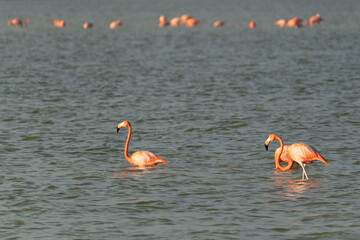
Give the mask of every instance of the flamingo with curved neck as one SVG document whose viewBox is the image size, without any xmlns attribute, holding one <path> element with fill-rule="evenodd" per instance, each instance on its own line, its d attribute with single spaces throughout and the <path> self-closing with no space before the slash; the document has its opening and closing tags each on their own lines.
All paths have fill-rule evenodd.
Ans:
<svg viewBox="0 0 360 240">
<path fill-rule="evenodd" d="M 303 168 L 302 180 L 304 180 L 304 175 L 308 179 L 307 172 L 306 174 L 305 168 L 306 164 L 312 163 L 313 161 L 317 160 L 321 161 L 327 165 L 328 165 L 328 161 L 320 155 L 320 153 L 313 147 L 307 144 L 301 143 L 295 143 L 291 145 L 287 146 L 288 164 L 285 168 L 280 164 L 280 160 L 284 150 L 284 145 L 282 140 L 279 136 L 274 134 L 270 134 L 268 138 L 265 142 L 265 147 L 268 151 L 268 145 L 273 141 L 278 140 L 281 144 L 279 152 L 278 149 L 275 154 L 275 163 L 277 168 L 283 171 L 289 170 L 293 165 L 295 161 Z"/>
<path fill-rule="evenodd" d="M 275 155 L 275 160 L 276 168 L 281 170 L 284 171 L 291 169 L 294 164 L 294 162 L 293 160 L 289 158 L 288 151 L 288 145 L 284 145 L 283 140 L 278 136 L 274 134 L 271 134 L 267 140 L 265 142 L 265 147 L 267 151 L 269 143 L 275 140 L 278 140 L 280 143 L 280 147 L 276 150 Z M 281 165 L 281 161 L 288 162 L 288 164 L 285 168 Z M 285 152 L 284 150 L 285 148 Z"/>
<path fill-rule="evenodd" d="M 146 151 L 138 151 L 133 153 L 131 157 L 130 157 L 128 153 L 128 149 L 132 131 L 130 123 L 127 121 L 123 121 L 125 122 L 119 123 L 117 128 L 117 132 L 119 132 L 119 129 L 123 127 L 128 127 L 129 129 L 127 140 L 125 145 L 125 149 L 124 153 L 126 160 L 127 160 L 133 165 L 141 167 L 145 167 L 154 166 L 160 163 L 165 163 L 163 164 L 168 165 L 168 163 L 163 159 L 150 152 Z"/>
</svg>

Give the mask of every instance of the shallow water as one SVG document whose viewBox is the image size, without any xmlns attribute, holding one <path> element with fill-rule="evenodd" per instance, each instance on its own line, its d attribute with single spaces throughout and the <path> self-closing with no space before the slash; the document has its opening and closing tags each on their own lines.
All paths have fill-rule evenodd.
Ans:
<svg viewBox="0 0 360 240">
<path fill-rule="evenodd" d="M 110 1 L 103 1 L 74 1 L 2 1 L 0 11 L 0 110 L 0 238 L 7 239 L 268 239 L 356 239 L 360 236 L 359 170 L 358 143 L 359 139 L 360 39 L 360 7 L 357 1 L 260 1 Z M 300 181 L 302 170 L 297 166 L 285 173 L 274 170 L 274 152 L 279 145 L 276 141 L 265 151 L 264 142 L 271 132 L 280 135 L 286 144 L 305 142 L 316 147 L 331 164 L 327 167 L 319 161 L 306 166 L 310 181 Z M 123 152 L 128 129 L 116 130 L 117 124 L 128 119 L 134 129 L 129 151 L 148 150 L 166 159 L 170 166 L 145 169 L 134 168 L 124 159 Z M 319 26 L 297 29 L 280 29 L 273 24 L 277 19 L 297 16 L 307 18 L 318 12 L 326 19 Z M 188 13 L 200 19 L 202 24 L 194 29 L 157 27 L 159 14 L 166 14 L 170 18 Z M 33 22 L 26 28 L 10 28 L 5 23 L 15 17 L 30 17 Z M 116 18 L 123 19 L 124 27 L 112 31 L 103 27 Z M 63 29 L 55 29 L 50 21 L 55 17 L 67 19 L 67 26 Z M 94 21 L 95 27 L 84 32 L 81 28 L 83 21 Z M 215 29 L 210 26 L 214 20 L 226 20 L 224 28 Z M 257 20 L 257 29 L 250 30 L 247 26 L 251 19 Z"/>
</svg>

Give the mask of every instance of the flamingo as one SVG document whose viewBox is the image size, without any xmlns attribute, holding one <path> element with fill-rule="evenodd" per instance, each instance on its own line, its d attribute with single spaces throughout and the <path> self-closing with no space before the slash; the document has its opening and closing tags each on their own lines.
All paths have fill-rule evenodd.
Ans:
<svg viewBox="0 0 360 240">
<path fill-rule="evenodd" d="M 166 20 L 166 17 L 163 15 L 162 14 L 159 18 L 159 22 L 158 26 L 161 27 L 167 26 L 168 24 Z"/>
<path fill-rule="evenodd" d="M 133 165 L 141 167 L 145 167 L 154 166 L 160 163 L 165 163 L 163 164 L 168 165 L 168 163 L 163 159 L 150 152 L 146 151 L 138 151 L 133 153 L 131 157 L 129 157 L 128 152 L 128 148 L 131 136 L 131 126 L 129 122 L 128 121 L 124 121 L 124 122 L 118 124 L 117 128 L 117 132 L 119 132 L 119 129 L 123 127 L 128 127 L 129 129 L 128 136 L 125 147 L 125 151 L 124 154 L 126 159 Z"/>
<path fill-rule="evenodd" d="M 56 27 L 61 28 L 65 27 L 66 23 L 64 20 L 55 19 L 54 18 L 53 23 Z"/>
<path fill-rule="evenodd" d="M 302 19 L 298 18 L 299 17 L 295 17 L 293 18 L 289 20 L 288 19 L 287 26 L 288 27 L 298 28 L 302 26 Z"/>
<path fill-rule="evenodd" d="M 186 21 L 185 26 L 186 24 L 186 27 L 190 28 L 195 26 L 196 25 L 200 23 L 201 22 L 192 17 L 189 17 Z"/>
<path fill-rule="evenodd" d="M 93 24 L 90 22 L 85 22 L 83 25 L 83 29 L 87 29 L 93 27 Z"/>
<path fill-rule="evenodd" d="M 320 15 L 319 13 L 315 14 L 314 16 L 310 17 L 309 22 L 309 23 L 311 26 L 320 22 L 323 20 Z"/>
<path fill-rule="evenodd" d="M 190 17 L 191 19 L 191 16 L 187 14 L 185 14 L 181 16 L 180 19 L 180 23 L 185 24 L 186 24 L 186 22 Z"/>
<path fill-rule="evenodd" d="M 122 24 L 121 20 L 117 20 L 112 22 L 111 22 L 109 26 L 110 29 L 113 29 L 118 28 L 122 26 Z"/>
<path fill-rule="evenodd" d="M 172 19 L 171 18 L 170 24 L 172 27 L 176 27 L 180 24 L 181 20 L 180 18 L 176 17 Z"/>
<path fill-rule="evenodd" d="M 281 166 L 280 162 L 283 152 L 284 148 L 283 140 L 279 136 L 274 134 L 270 134 L 268 138 L 265 142 L 265 147 L 268 151 L 268 146 L 272 141 L 277 140 L 279 141 L 281 146 L 279 151 L 277 150 L 275 154 L 275 159 L 276 167 L 283 171 L 289 170 L 293 165 L 295 161 L 302 167 L 303 171 L 302 176 L 302 180 L 304 180 L 304 176 L 308 179 L 307 172 L 306 174 L 305 168 L 306 164 L 312 163 L 313 161 L 317 160 L 321 161 L 327 165 L 328 165 L 328 161 L 320 155 L 320 153 L 313 147 L 307 144 L 301 143 L 295 143 L 287 147 L 288 163 L 286 167 Z"/>
<path fill-rule="evenodd" d="M 249 28 L 252 29 L 256 27 L 256 23 L 253 19 L 249 24 Z"/>
<path fill-rule="evenodd" d="M 213 27 L 217 27 L 224 26 L 225 22 L 223 21 L 216 21 L 213 23 Z"/>
<path fill-rule="evenodd" d="M 276 21 L 275 24 L 276 25 L 282 28 L 286 26 L 287 24 L 287 23 L 286 19 L 280 19 Z"/>
<path fill-rule="evenodd" d="M 18 18 L 14 18 L 16 19 L 13 19 L 10 21 L 8 23 L 9 26 L 14 25 L 12 26 L 18 27 L 18 26 L 22 27 L 22 20 Z"/>
</svg>

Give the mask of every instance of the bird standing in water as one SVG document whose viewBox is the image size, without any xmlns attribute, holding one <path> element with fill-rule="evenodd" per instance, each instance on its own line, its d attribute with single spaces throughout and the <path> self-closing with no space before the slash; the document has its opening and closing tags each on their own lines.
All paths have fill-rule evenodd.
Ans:
<svg viewBox="0 0 360 240">
<path fill-rule="evenodd" d="M 168 165 L 168 163 L 163 159 L 150 152 L 146 151 L 138 151 L 133 153 L 130 158 L 128 152 L 128 148 L 131 136 L 131 126 L 129 122 L 125 121 L 117 125 L 117 133 L 121 127 L 127 127 L 129 128 L 128 137 L 126 142 L 124 154 L 126 159 L 133 165 L 141 167 L 144 167 L 155 166 L 160 163 L 165 163 L 163 164 Z"/>
<path fill-rule="evenodd" d="M 268 146 L 272 141 L 277 140 L 281 143 L 279 152 L 278 149 L 275 154 L 275 159 L 276 167 L 283 171 L 289 170 L 293 165 L 295 161 L 303 168 L 302 180 L 304 180 L 304 175 L 308 179 L 307 172 L 306 174 L 305 168 L 306 164 L 312 163 L 313 161 L 317 160 L 321 161 L 327 165 L 328 165 L 328 161 L 320 155 L 320 153 L 313 147 L 307 144 L 301 143 L 295 143 L 287 147 L 288 164 L 285 168 L 280 164 L 284 149 L 284 145 L 282 140 L 279 136 L 274 134 L 270 134 L 268 138 L 265 142 L 265 147 L 268 151 Z"/>
</svg>

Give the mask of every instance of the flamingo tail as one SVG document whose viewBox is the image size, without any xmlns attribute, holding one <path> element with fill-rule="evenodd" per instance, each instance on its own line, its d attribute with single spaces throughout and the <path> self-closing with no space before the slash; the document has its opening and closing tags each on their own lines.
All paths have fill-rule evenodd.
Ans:
<svg viewBox="0 0 360 240">
<path fill-rule="evenodd" d="M 155 158 L 150 161 L 154 164 L 151 165 L 155 165 L 159 163 L 164 163 L 165 165 L 169 165 L 165 160 L 159 157 L 157 158 Z"/>
<path fill-rule="evenodd" d="M 318 159 L 316 160 L 319 160 L 326 164 L 327 165 L 328 165 L 328 161 L 323 157 L 319 154 L 318 155 Z"/>
</svg>

